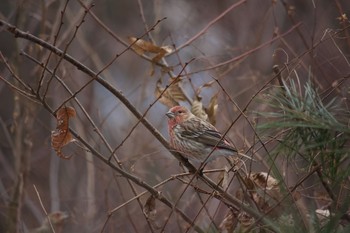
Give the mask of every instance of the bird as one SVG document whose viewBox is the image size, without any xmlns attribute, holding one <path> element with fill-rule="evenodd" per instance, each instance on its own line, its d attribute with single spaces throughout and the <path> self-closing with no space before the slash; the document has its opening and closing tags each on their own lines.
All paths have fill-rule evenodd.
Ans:
<svg viewBox="0 0 350 233">
<path fill-rule="evenodd" d="M 62 231 L 63 226 L 64 222 L 69 216 L 67 213 L 60 211 L 56 211 L 49 214 L 48 215 L 43 221 L 40 227 L 34 229 L 29 232 L 32 233 L 53 233 L 51 226 L 51 224 L 55 231 L 55 233 L 58 233 Z M 50 218 L 50 222 L 49 220 Z"/>
<path fill-rule="evenodd" d="M 221 156 L 229 157 L 238 154 L 249 158 L 251 158 L 238 152 L 234 146 L 210 123 L 194 115 L 184 106 L 174 106 L 165 114 L 168 118 L 168 131 L 170 139 L 170 146 L 176 151 L 182 154 L 191 161 L 195 161 L 205 163 L 209 162 Z"/>
</svg>

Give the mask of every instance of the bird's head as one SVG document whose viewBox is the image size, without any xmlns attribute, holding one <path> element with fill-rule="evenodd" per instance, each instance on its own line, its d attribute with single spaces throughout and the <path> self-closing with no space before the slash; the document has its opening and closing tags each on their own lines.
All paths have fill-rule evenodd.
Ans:
<svg viewBox="0 0 350 233">
<path fill-rule="evenodd" d="M 174 106 L 176 107 L 172 107 L 166 114 L 169 119 L 169 121 L 168 119 L 169 124 L 174 125 L 181 123 L 191 118 L 193 115 L 188 109 L 182 106 Z"/>
<path fill-rule="evenodd" d="M 48 215 L 48 217 L 53 225 L 57 225 L 62 224 L 68 217 L 69 219 L 69 215 L 65 212 L 60 211 L 56 211 L 51 213 Z M 45 218 L 44 222 L 48 222 L 46 223 L 49 224 L 47 218 Z"/>
</svg>

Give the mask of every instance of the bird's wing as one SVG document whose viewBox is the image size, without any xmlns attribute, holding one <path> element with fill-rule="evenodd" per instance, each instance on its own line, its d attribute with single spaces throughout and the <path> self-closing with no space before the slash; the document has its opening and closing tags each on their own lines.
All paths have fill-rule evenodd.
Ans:
<svg viewBox="0 0 350 233">
<path fill-rule="evenodd" d="M 237 151 L 225 138 L 222 138 L 222 134 L 221 133 L 217 131 L 215 127 L 209 124 L 203 124 L 202 121 L 192 121 L 191 124 L 196 124 L 195 126 L 191 125 L 188 125 L 184 124 L 183 126 L 184 130 L 180 132 L 181 136 L 190 140 L 193 140 L 197 142 L 205 144 L 212 147 L 217 146 L 217 148 L 221 148 L 230 150 L 234 152 L 238 152 Z"/>
</svg>

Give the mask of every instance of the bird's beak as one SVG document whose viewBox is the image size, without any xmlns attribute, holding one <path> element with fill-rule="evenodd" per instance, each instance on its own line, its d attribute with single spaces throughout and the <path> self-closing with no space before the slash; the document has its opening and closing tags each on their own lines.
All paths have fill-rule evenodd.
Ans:
<svg viewBox="0 0 350 233">
<path fill-rule="evenodd" d="M 170 119 L 175 117 L 175 114 L 172 112 L 168 111 L 166 114 L 167 117 L 170 118 Z"/>
</svg>

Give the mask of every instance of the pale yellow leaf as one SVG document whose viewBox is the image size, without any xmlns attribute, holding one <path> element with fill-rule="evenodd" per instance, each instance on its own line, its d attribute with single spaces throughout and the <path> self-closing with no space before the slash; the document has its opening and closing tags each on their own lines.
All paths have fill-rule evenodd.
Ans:
<svg viewBox="0 0 350 233">
<path fill-rule="evenodd" d="M 217 93 L 211 97 L 208 108 L 206 110 L 207 116 L 208 114 L 209 122 L 213 125 L 217 124 L 216 123 L 216 116 L 218 108 L 218 93 Z"/>
<path fill-rule="evenodd" d="M 198 100 L 194 100 L 191 107 L 191 112 L 196 116 L 206 121 L 208 120 L 208 116 L 203 107 L 203 106 L 202 102 Z"/>
</svg>

